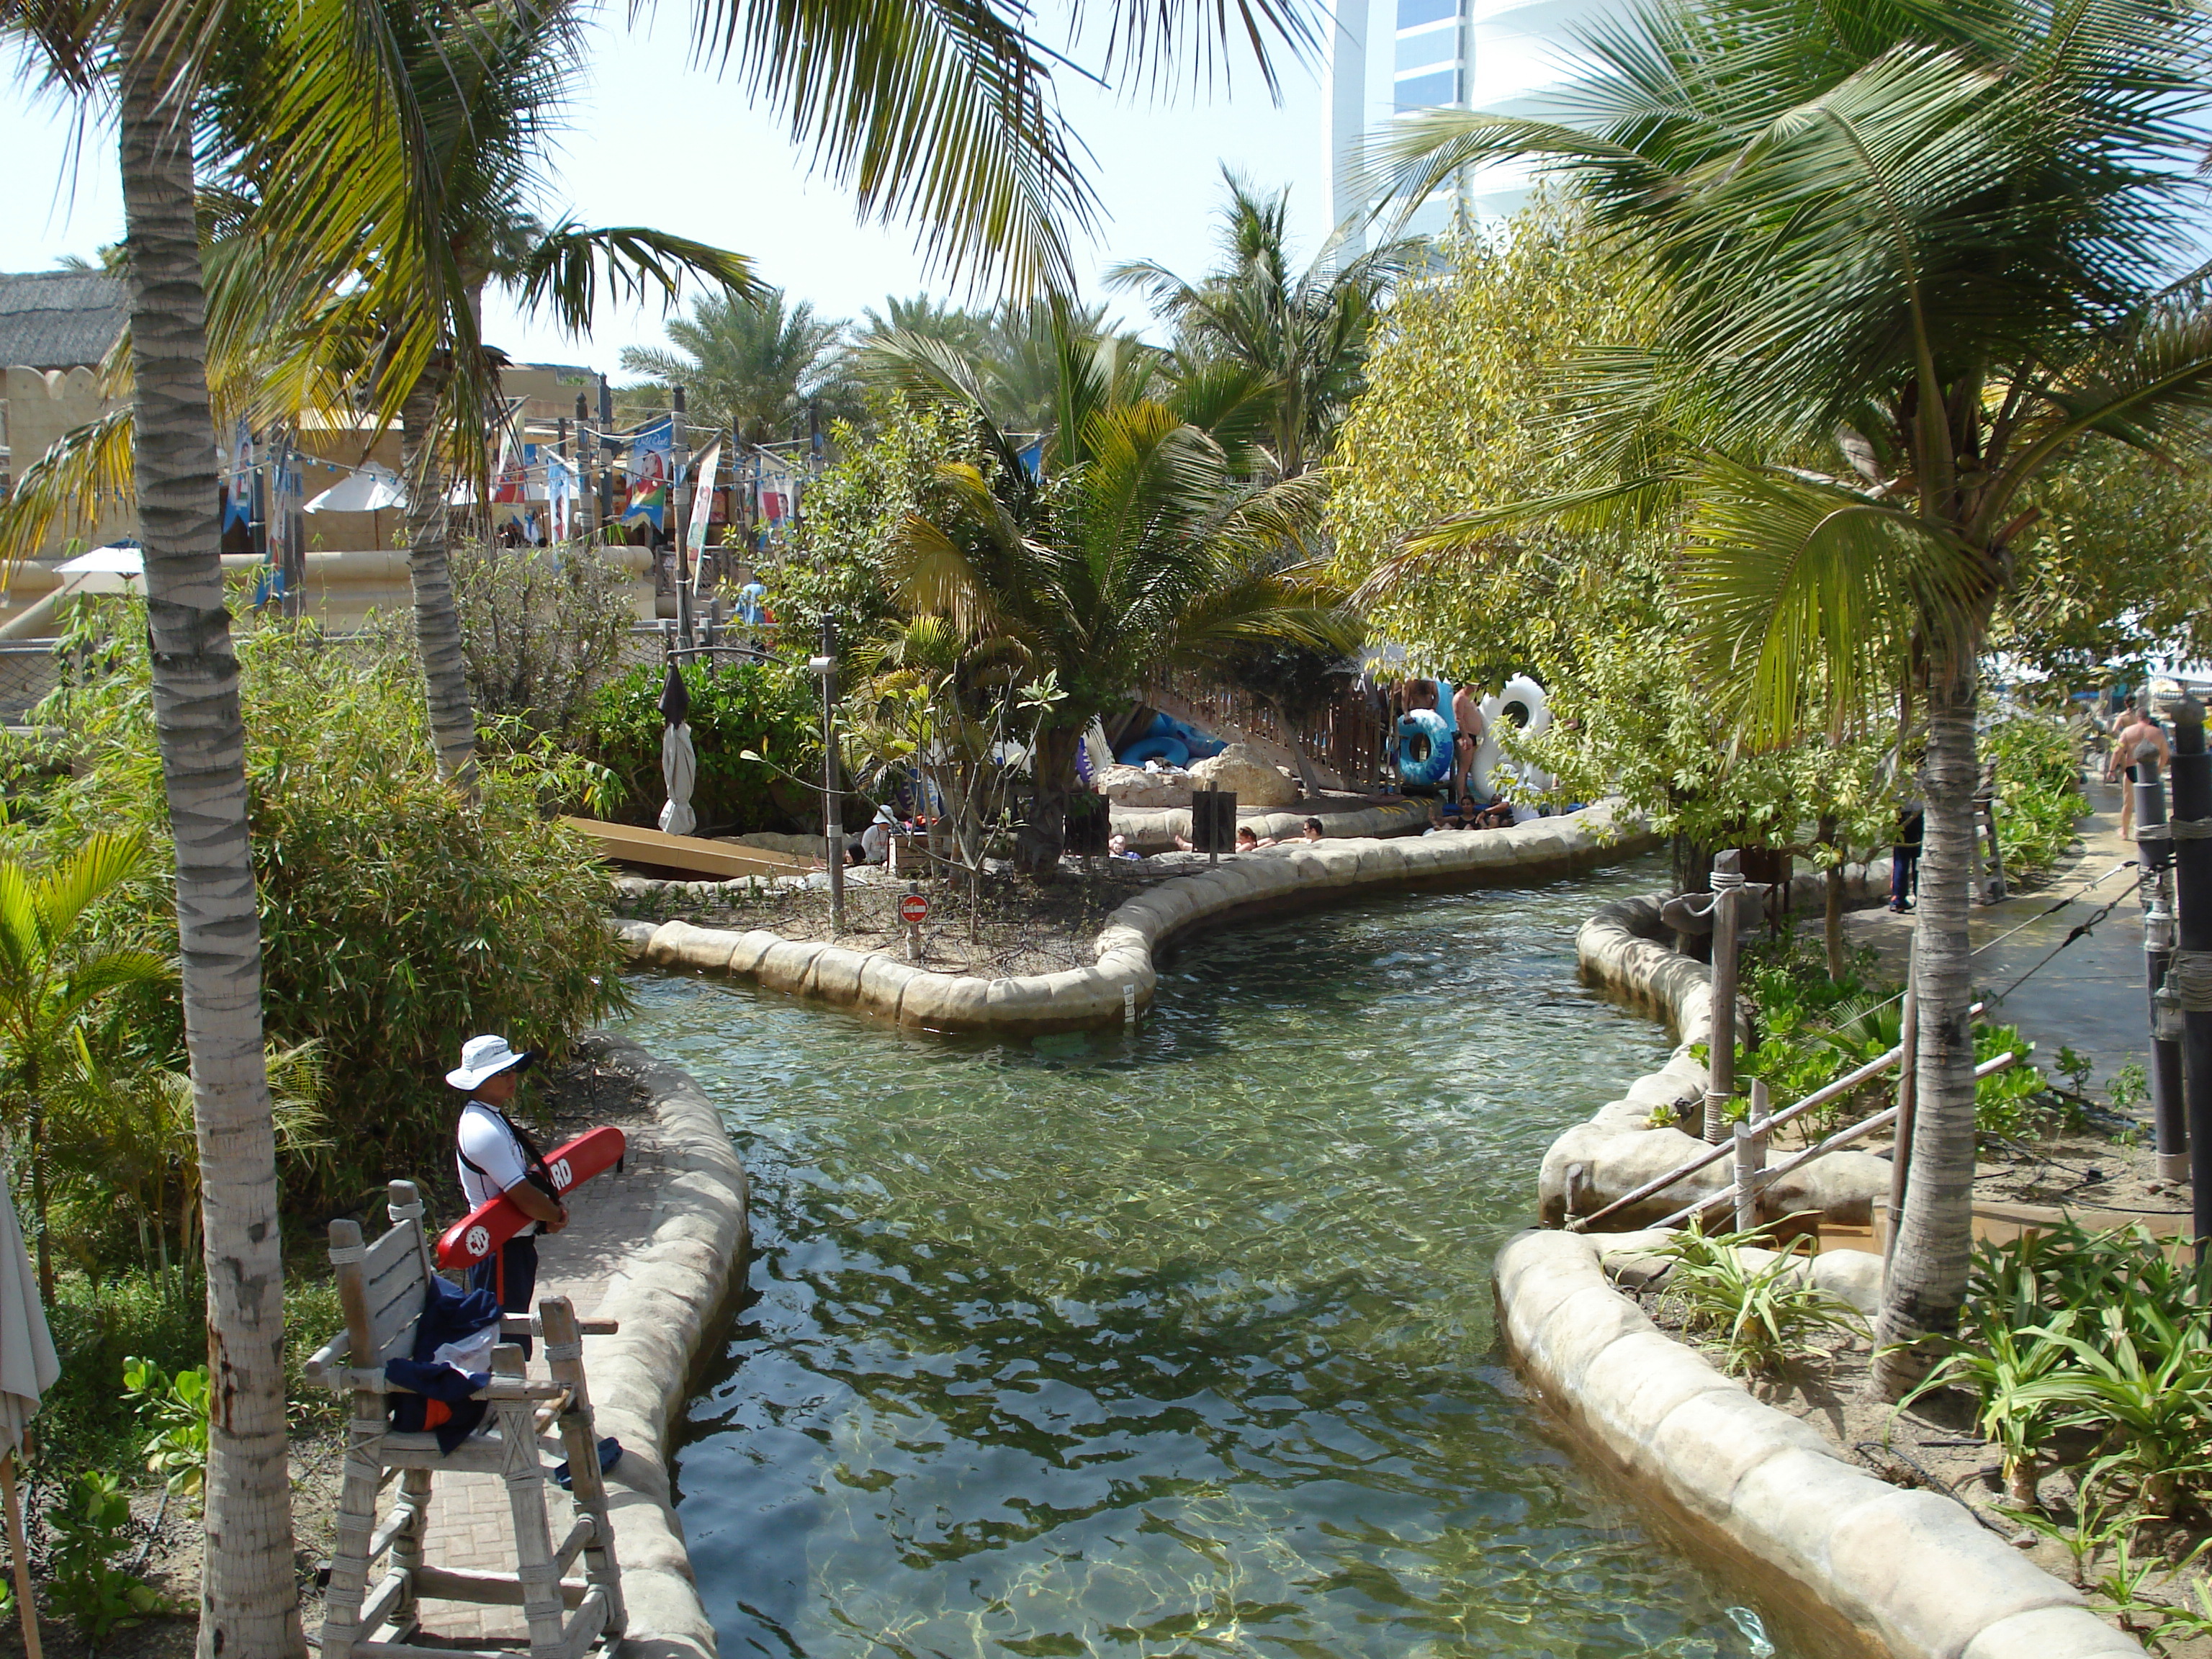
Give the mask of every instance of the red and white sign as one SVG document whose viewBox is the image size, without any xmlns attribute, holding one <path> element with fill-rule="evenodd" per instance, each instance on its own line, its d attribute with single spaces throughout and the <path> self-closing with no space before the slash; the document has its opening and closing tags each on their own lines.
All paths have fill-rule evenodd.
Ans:
<svg viewBox="0 0 2212 1659">
<path fill-rule="evenodd" d="M 927 897 L 919 892 L 902 895 L 898 902 L 898 914 L 902 921 L 910 925 L 917 925 L 925 921 L 929 912 L 930 904 Z"/>
</svg>

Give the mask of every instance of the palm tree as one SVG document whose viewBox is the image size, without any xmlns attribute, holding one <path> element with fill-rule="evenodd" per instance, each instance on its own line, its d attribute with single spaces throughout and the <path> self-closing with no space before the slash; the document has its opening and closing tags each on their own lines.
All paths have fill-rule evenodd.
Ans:
<svg viewBox="0 0 2212 1659">
<path fill-rule="evenodd" d="M 1337 425 L 1362 387 L 1369 335 L 1392 284 L 1426 258 L 1426 243 L 1419 239 L 1393 240 L 1349 260 L 1339 259 L 1342 239 L 1333 239 L 1303 270 L 1294 270 L 1287 247 L 1287 189 L 1265 198 L 1224 166 L 1229 200 L 1222 213 L 1221 265 L 1195 284 L 1148 260 L 1123 263 L 1107 272 L 1109 284 L 1143 293 L 1177 338 L 1172 372 L 1187 377 L 1219 362 L 1237 365 L 1265 378 L 1274 398 L 1267 444 L 1275 475 L 1294 477 L 1327 453 Z"/>
<path fill-rule="evenodd" d="M 694 299 L 690 318 L 669 322 L 665 329 L 676 351 L 628 347 L 621 351 L 621 368 L 659 383 L 685 388 L 690 416 L 721 428 L 734 428 L 741 441 L 754 445 L 806 436 L 811 416 L 848 419 L 859 412 L 843 349 L 846 324 L 818 316 L 811 301 L 787 302 L 782 289 L 764 287 L 750 295 L 730 291 Z"/>
<path fill-rule="evenodd" d="M 1356 640 L 1356 625 L 1304 555 L 1321 500 L 1312 478 L 1256 486 L 1240 481 L 1249 446 L 1223 439 L 1191 418 L 1195 411 L 1132 389 L 1127 358 L 1061 305 L 1051 331 L 1057 366 L 1054 418 L 1035 471 L 992 416 L 985 387 L 934 341 L 886 342 L 883 351 L 903 364 L 905 389 L 965 412 L 977 422 L 986 460 L 943 465 L 937 479 L 949 505 L 933 517 L 911 514 L 896 532 L 885 565 L 893 590 L 911 615 L 946 617 L 976 659 L 1017 665 L 1040 696 L 1030 757 L 1032 798 L 1016 854 L 1019 869 L 1042 878 L 1058 867 L 1080 734 L 1093 717 L 1119 706 L 1146 673 L 1218 662 L 1253 641 L 1283 638 L 1342 652 Z"/>
<path fill-rule="evenodd" d="M 219 1404 L 210 1423 L 198 1644 L 203 1659 L 274 1659 L 303 1651 L 293 1575 L 283 1370 L 282 1256 L 272 1120 L 260 1022 L 259 935 L 248 834 L 236 663 L 224 600 L 193 145 L 195 74 L 240 0 L 109 0 L 81 8 L 0 0 L 0 30 L 26 41 L 54 80 L 82 94 L 114 84 L 129 263 L 131 352 L 137 418 L 135 483 L 144 552 L 154 705 L 173 840 L 185 1020 L 200 1158 L 211 1366 Z M 1091 202 L 1047 91 L 1049 57 L 997 9 L 935 0 L 750 7 L 701 0 L 700 33 L 856 193 L 862 211 L 921 222 L 949 267 L 1029 289 L 1067 267 L 1066 223 L 1086 220 Z M 373 6 L 304 0 L 289 12 L 298 40 L 274 133 L 279 246 L 302 292 L 347 286 L 366 247 L 395 249 L 404 277 L 428 301 L 466 292 L 454 251 L 407 229 L 435 220 L 441 183 L 411 85 Z M 1295 0 L 1239 0 L 1234 8 L 1118 0 L 1109 68 L 1154 69 L 1215 37 L 1307 43 L 1312 35 Z M 392 414 L 457 323 L 452 352 L 464 378 L 478 371 L 475 320 L 465 304 L 422 303 L 402 312 L 380 406 Z M 596 267 L 556 240 L 538 279 L 570 301 L 588 298 Z"/>
<path fill-rule="evenodd" d="M 859 340 L 854 358 L 860 372 L 880 385 L 910 391 L 918 362 L 922 380 L 934 384 L 950 376 L 1005 434 L 1048 442 L 1060 423 L 1063 373 L 1072 345 L 1115 387 L 1112 395 L 1126 402 L 1139 395 L 1164 364 L 1164 354 L 1143 343 L 1135 331 L 1112 329 L 1104 303 L 1083 304 L 1055 295 L 1025 302 L 1008 302 L 987 313 L 918 309 L 927 301 L 891 302 L 892 322 L 878 320 Z M 916 310 L 911 327 L 895 321 L 909 305 Z"/>
<path fill-rule="evenodd" d="M 1715 677 L 1736 697 L 1747 742 L 1778 741 L 1903 684 L 1924 720 L 1927 832 L 1914 975 L 1920 1033 L 1911 1180 L 1878 1333 L 1876 1387 L 1893 1400 L 1927 1369 L 1933 1337 L 1954 1330 L 1966 1288 L 1974 1138 L 1967 927 L 1978 656 L 2035 514 L 2026 497 L 2045 473 L 2099 434 L 2160 456 L 2202 443 L 2212 402 L 2212 321 L 2190 283 L 2208 51 L 2199 14 L 2162 0 L 2086 0 L 2058 9 L 2010 0 L 1934 8 L 1857 0 L 1814 7 L 1787 0 L 1660 0 L 1584 42 L 1594 64 L 1561 124 L 1445 111 L 1419 116 L 1382 148 L 1408 200 L 1465 167 L 1514 156 L 1540 158 L 1581 193 L 1597 226 L 1651 252 L 1665 283 L 1652 350 L 1588 361 L 1563 447 L 1597 461 L 1577 495 L 1443 526 L 1429 544 L 1476 544 L 1512 513 L 1639 515 L 1672 500 L 1688 505 L 1680 582 Z"/>
</svg>

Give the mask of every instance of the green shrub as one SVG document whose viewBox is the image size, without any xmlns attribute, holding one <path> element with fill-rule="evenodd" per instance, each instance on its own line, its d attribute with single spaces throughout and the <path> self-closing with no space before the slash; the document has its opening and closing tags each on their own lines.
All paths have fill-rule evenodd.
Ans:
<svg viewBox="0 0 2212 1659">
<path fill-rule="evenodd" d="M 130 1627 L 143 1618 L 170 1610 L 157 1593 L 131 1573 L 112 1567 L 112 1559 L 130 1544 L 130 1506 L 113 1475 L 89 1471 L 70 1482 L 62 1502 L 46 1511 L 46 1522 L 52 1540 L 47 1592 L 54 1609 L 68 1618 L 88 1643 L 95 1643 L 115 1629 Z"/>
<path fill-rule="evenodd" d="M 702 833 L 738 833 L 781 826 L 786 816 L 771 798 L 771 787 L 782 774 L 810 778 L 821 766 L 817 688 L 804 672 L 774 664 L 732 663 L 713 669 L 694 663 L 683 671 L 690 701 L 688 720 L 699 765 L 693 803 Z M 660 751 L 664 722 L 658 706 L 665 682 L 665 667 L 648 664 L 631 670 L 599 692 L 589 719 L 590 747 L 596 759 L 613 774 L 625 793 L 620 814 L 627 822 L 652 823 L 664 799 Z M 748 749 L 764 757 L 762 763 L 740 758 Z"/>
<path fill-rule="evenodd" d="M 172 1375 L 154 1361 L 133 1356 L 123 1366 L 124 1388 L 146 1436 L 143 1449 L 148 1471 L 161 1477 L 171 1492 L 198 1498 L 204 1487 L 210 1440 L 210 1376 L 206 1366 L 187 1367 Z"/>
<path fill-rule="evenodd" d="M 1718 1335 L 1723 1342 L 1728 1369 L 1772 1372 L 1808 1349 L 1808 1339 L 1817 1331 L 1833 1328 L 1863 1335 L 1864 1324 L 1856 1308 L 1810 1282 L 1810 1249 L 1801 1254 L 1796 1243 L 1774 1252 L 1771 1238 L 1756 1231 L 1708 1236 L 1694 1220 L 1659 1252 L 1674 1258 L 1665 1282 L 1665 1296 L 1681 1310 L 1686 1328 Z M 1772 1254 L 1766 1262 L 1755 1266 L 1744 1252 L 1755 1249 Z"/>
<path fill-rule="evenodd" d="M 443 1170 L 453 1103 L 441 1076 L 467 1036 L 490 1030 L 556 1055 L 580 1030 L 623 1006 L 622 957 L 603 927 L 610 878 L 587 842 L 549 817 L 580 796 L 589 781 L 582 763 L 545 744 L 481 759 L 481 802 L 471 805 L 435 775 L 419 670 L 402 633 L 335 643 L 308 628 L 248 619 L 238 628 L 252 848 L 261 910 L 264 1023 L 275 1040 L 319 1044 L 329 1134 L 283 1161 L 289 1200 L 319 1211 L 351 1206 L 389 1177 Z M 142 830 L 156 845 L 147 872 L 102 914 L 100 927 L 167 954 L 176 949 L 162 786 L 147 685 L 143 615 L 131 605 L 109 611 L 88 680 L 50 700 L 40 718 L 63 725 L 76 773 L 20 780 L 32 793 L 11 832 L 39 851 L 76 844 L 92 827 Z M 135 1010 L 145 1059 L 161 1064 L 179 1059 L 179 1012 L 171 994 Z"/>
<path fill-rule="evenodd" d="M 2081 787 L 2081 758 L 2074 738 L 2063 724 L 2047 716 L 2024 715 L 1995 724 L 1982 739 L 1984 754 L 1996 763 L 1998 838 L 2008 877 L 2035 873 L 2056 865 L 2076 840 L 2076 822 L 2090 810 Z"/>
<path fill-rule="evenodd" d="M 563 549 L 493 549 L 469 543 L 452 549 L 450 566 L 471 692 L 479 719 L 516 721 L 526 732 L 568 738 L 578 731 L 598 690 L 618 674 L 624 645 L 635 623 L 629 574 L 610 552 L 582 543 Z"/>
</svg>

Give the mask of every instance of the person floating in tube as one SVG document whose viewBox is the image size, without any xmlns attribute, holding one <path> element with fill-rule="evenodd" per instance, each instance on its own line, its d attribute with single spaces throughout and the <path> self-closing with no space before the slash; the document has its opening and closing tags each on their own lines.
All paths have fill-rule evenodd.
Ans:
<svg viewBox="0 0 2212 1659">
<path fill-rule="evenodd" d="M 535 1058 L 530 1051 L 515 1051 L 501 1036 L 473 1036 L 464 1047 L 459 1066 L 446 1074 L 446 1081 L 467 1097 L 458 1123 L 457 1159 L 464 1195 L 471 1211 L 504 1194 L 531 1219 L 531 1224 L 468 1273 L 468 1288 L 490 1290 L 505 1312 L 526 1314 L 531 1310 L 538 1272 L 537 1234 L 561 1232 L 569 1219 L 538 1146 L 506 1114 L 520 1091 L 521 1073 Z M 527 1354 L 529 1339 L 520 1340 Z"/>
</svg>

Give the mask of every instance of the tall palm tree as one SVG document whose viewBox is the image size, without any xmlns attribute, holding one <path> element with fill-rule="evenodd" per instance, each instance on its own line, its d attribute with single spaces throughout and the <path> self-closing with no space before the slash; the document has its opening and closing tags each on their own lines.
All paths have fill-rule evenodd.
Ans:
<svg viewBox="0 0 2212 1659">
<path fill-rule="evenodd" d="M 1117 707 L 1146 672 L 1217 662 L 1258 640 L 1285 639 L 1342 651 L 1356 641 L 1357 625 L 1304 552 L 1321 503 L 1312 478 L 1249 484 L 1249 441 L 1221 437 L 1193 417 L 1201 412 L 1146 395 L 1142 380 L 1132 386 L 1125 358 L 1061 304 L 1050 334 L 1058 356 L 1054 421 L 1035 471 L 991 413 L 986 387 L 935 341 L 886 342 L 885 356 L 900 354 L 906 390 L 966 413 L 976 422 L 987 462 L 948 464 L 938 476 L 949 507 L 931 517 L 911 514 L 896 532 L 885 562 L 892 588 L 912 616 L 945 617 L 978 657 L 1011 665 L 1061 695 L 1039 714 L 1030 754 L 1032 797 L 1016 854 L 1019 869 L 1043 878 L 1058 867 L 1080 734 L 1093 717 Z"/>
<path fill-rule="evenodd" d="M 154 702 L 173 837 L 185 1022 L 200 1158 L 213 1398 L 204 1513 L 207 1537 L 198 1637 L 202 1659 L 275 1659 L 304 1651 L 294 1585 L 283 1376 L 283 1279 L 273 1125 L 261 1035 L 258 917 L 250 857 L 236 665 L 224 602 L 192 134 L 198 75 L 234 9 L 223 0 L 97 0 L 79 8 L 0 0 L 0 30 L 27 41 L 56 80 L 80 91 L 114 84 L 128 246 L 137 498 L 145 562 Z M 1067 265 L 1066 224 L 1087 218 L 1091 201 L 1048 94 L 1049 56 L 997 9 L 948 0 L 799 0 L 774 5 L 699 0 L 700 38 L 776 110 L 869 213 L 918 221 L 948 266 L 1030 288 Z M 287 234 L 275 238 L 307 289 L 351 282 L 361 246 L 389 247 L 428 301 L 404 311 L 381 406 L 392 413 L 443 343 L 441 331 L 462 318 L 452 349 L 464 378 L 477 372 L 476 334 L 456 252 L 404 228 L 435 221 L 440 179 L 410 84 L 375 5 L 302 0 L 290 10 L 301 47 L 289 62 L 276 177 Z M 1310 41 L 1297 0 L 1117 0 L 1109 67 L 1155 70 L 1193 52 L 1203 66 L 1213 40 Z M 556 240 L 537 280 L 574 300 L 592 286 L 596 265 Z"/>
<path fill-rule="evenodd" d="M 1337 425 L 1362 387 L 1368 339 L 1380 307 L 1396 280 L 1426 259 L 1428 245 L 1420 239 L 1394 239 L 1349 260 L 1339 258 L 1342 239 L 1332 239 L 1303 270 L 1294 268 L 1287 246 L 1287 189 L 1268 198 L 1259 195 L 1246 180 L 1224 166 L 1222 173 L 1230 198 L 1221 214 L 1221 264 L 1194 284 L 1152 261 L 1124 262 L 1107 272 L 1109 285 L 1142 293 L 1176 337 L 1174 371 L 1185 376 L 1226 362 L 1265 377 L 1275 400 L 1267 437 L 1272 468 L 1280 477 L 1295 477 L 1327 453 Z"/>
<path fill-rule="evenodd" d="M 1876 1385 L 1893 1399 L 1927 1367 L 1930 1338 L 1954 1329 L 1966 1289 L 1974 1139 L 1967 925 L 1978 662 L 1990 617 L 2037 516 L 2026 498 L 2039 477 L 2099 434 L 2159 456 L 2203 446 L 2212 407 L 2212 322 L 2191 278 L 2209 54 L 2200 13 L 2167 0 L 1954 0 L 1941 6 L 1891 0 L 1659 0 L 1583 42 L 1594 64 L 1560 124 L 1445 111 L 1419 116 L 1382 148 L 1407 200 L 1470 164 L 1535 156 L 1580 192 L 1598 225 L 1653 253 L 1666 284 L 1653 353 L 1592 359 L 1575 381 L 1582 415 L 1562 436 L 1568 453 L 1595 459 L 1578 494 L 1511 510 L 1640 514 L 1671 500 L 1687 507 L 1680 582 L 1717 680 L 1734 691 L 1747 741 L 1778 740 L 1902 683 L 1924 719 L 1927 833 L 1914 972 L 1920 1034 L 1911 1176 L 1879 1328 Z M 1429 543 L 1477 544 L 1510 513 L 1486 513 L 1433 532 Z"/>
<path fill-rule="evenodd" d="M 766 287 L 750 295 L 732 291 L 694 298 L 690 318 L 669 321 L 665 330 L 675 350 L 627 347 L 621 351 L 621 368 L 665 385 L 684 387 L 689 415 L 719 428 L 735 428 L 742 441 L 753 445 L 805 436 L 812 413 L 824 419 L 848 418 L 859 412 L 844 350 L 845 323 L 817 315 L 810 301 L 788 302 L 782 290 Z"/>
</svg>

